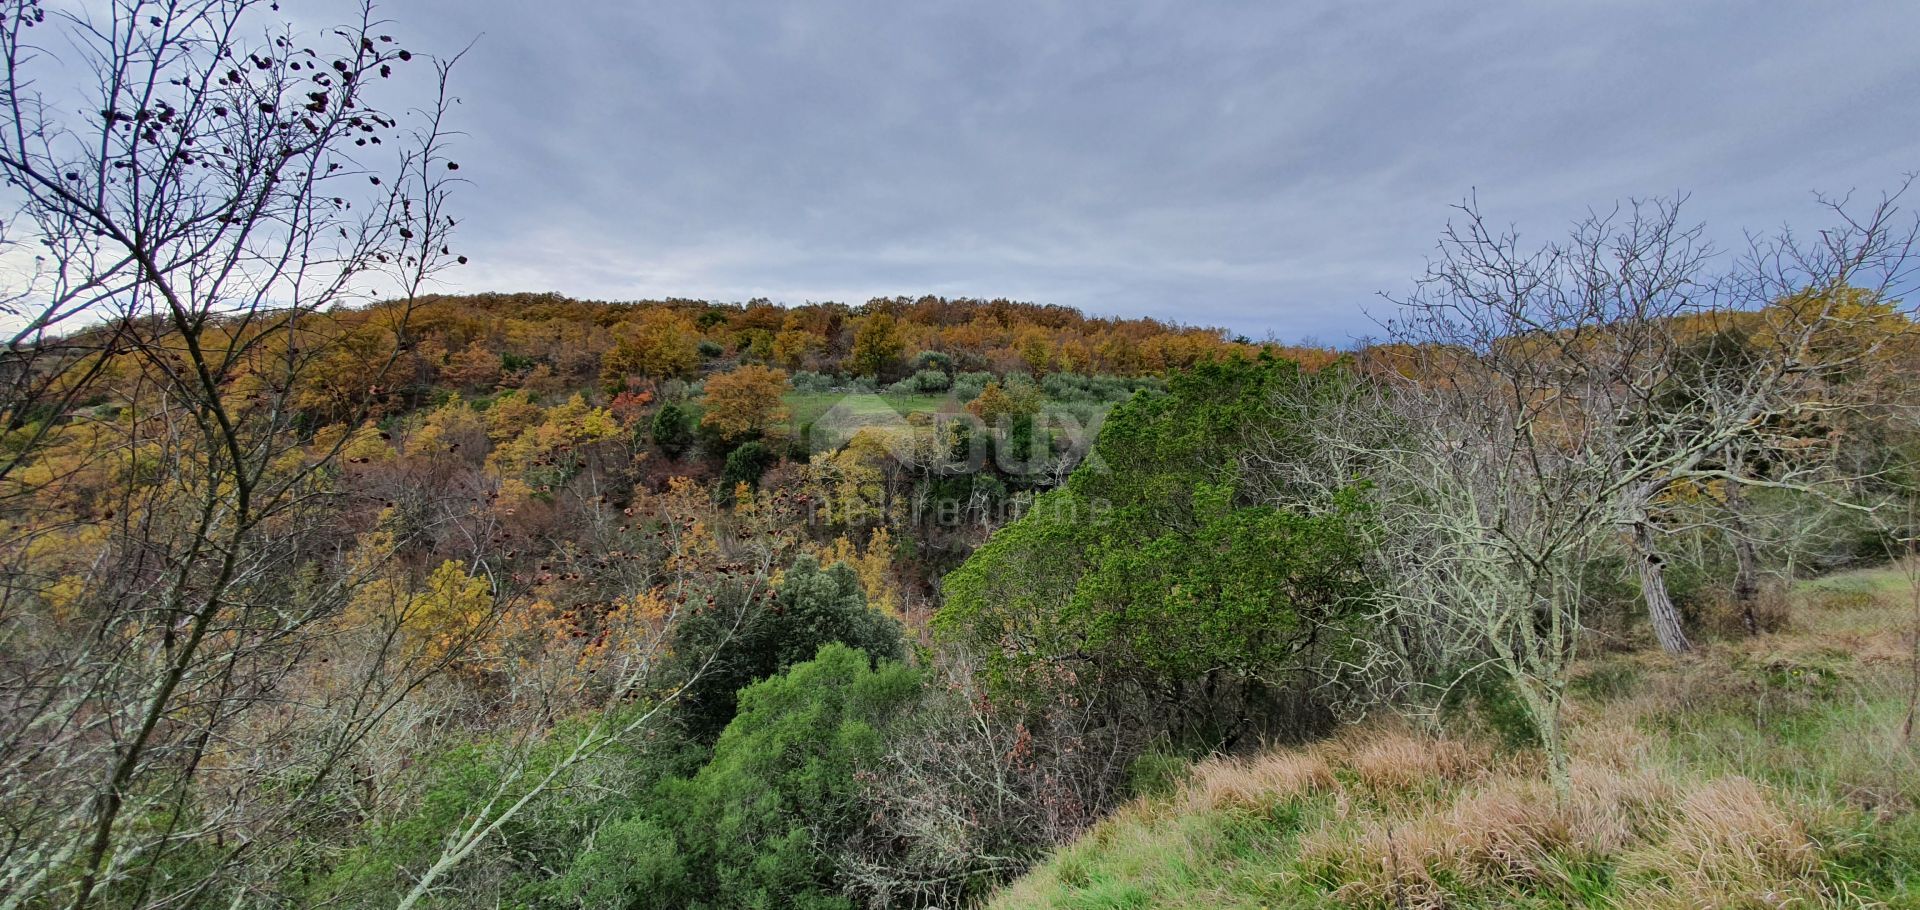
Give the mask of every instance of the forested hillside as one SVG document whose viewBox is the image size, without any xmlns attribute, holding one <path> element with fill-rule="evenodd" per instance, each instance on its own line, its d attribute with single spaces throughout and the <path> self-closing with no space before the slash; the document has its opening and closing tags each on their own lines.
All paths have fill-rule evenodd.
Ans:
<svg viewBox="0 0 1920 910">
<path fill-rule="evenodd" d="M 1671 201 L 1631 202 L 1536 245 L 1463 208 L 1379 340 L 1336 351 L 1255 342 L 1224 331 L 1009 301 L 924 297 L 797 305 L 434 292 L 458 266 L 449 64 L 418 60 L 375 19 L 303 41 L 235 38 L 257 4 L 117 5 L 97 27 L 9 3 L 0 38 L 15 129 L 0 136 L 0 166 L 17 209 L 1 239 L 26 262 L 0 302 L 10 337 L 0 363 L 0 909 L 201 907 L 854 908 L 1245 906 L 1914 906 L 1920 887 L 1920 556 L 1920 342 L 1909 303 L 1916 224 L 1899 195 L 1829 204 L 1822 224 L 1716 252 Z M 57 29 L 104 106 L 78 115 L 29 86 L 66 77 L 41 50 Z M 437 88 L 438 104 L 402 106 L 386 85 Z"/>
</svg>

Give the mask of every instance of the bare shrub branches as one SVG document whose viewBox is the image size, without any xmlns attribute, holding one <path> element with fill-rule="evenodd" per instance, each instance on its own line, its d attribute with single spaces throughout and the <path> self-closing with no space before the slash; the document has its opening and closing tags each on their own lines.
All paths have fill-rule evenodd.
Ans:
<svg viewBox="0 0 1920 910">
<path fill-rule="evenodd" d="M 1383 622 L 1408 680 L 1434 670 L 1491 664 L 1509 678 L 1554 756 L 1555 778 L 1566 782 L 1558 716 L 1596 570 L 1609 556 L 1624 559 L 1635 574 L 1656 637 L 1670 653 L 1692 648 L 1665 583 L 1665 539 L 1676 504 L 1714 489 L 1722 509 L 1743 509 L 1740 487 L 1771 489 L 1863 511 L 1875 505 L 1857 494 L 1879 469 L 1847 458 L 1838 443 L 1847 421 L 1887 392 L 1871 367 L 1909 340 L 1912 322 L 1890 294 L 1910 280 L 1914 226 L 1898 209 L 1896 192 L 1863 212 L 1830 202 L 1836 225 L 1806 243 L 1789 233 L 1753 242 L 1727 269 L 1672 201 L 1638 202 L 1577 221 L 1565 239 L 1530 248 L 1513 232 L 1494 229 L 1470 201 L 1445 235 L 1427 277 L 1404 299 L 1386 341 L 1363 350 L 1356 365 L 1366 381 L 1324 408 L 1310 459 L 1287 468 L 1280 456 L 1265 458 L 1260 467 L 1285 483 L 1369 483 L 1376 509 L 1377 560 L 1388 576 Z"/>
</svg>

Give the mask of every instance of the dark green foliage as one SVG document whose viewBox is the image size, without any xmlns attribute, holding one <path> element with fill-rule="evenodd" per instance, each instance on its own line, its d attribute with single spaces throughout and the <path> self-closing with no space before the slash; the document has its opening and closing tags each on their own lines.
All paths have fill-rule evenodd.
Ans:
<svg viewBox="0 0 1920 910">
<path fill-rule="evenodd" d="M 676 632 L 675 653 L 701 659 L 712 653 L 714 662 L 684 694 L 679 713 L 687 730 L 698 739 L 710 740 L 733 718 L 738 690 L 813 655 L 823 644 L 840 643 L 867 653 L 874 660 L 902 660 L 905 646 L 897 621 L 869 608 L 855 572 L 841 563 L 822 570 L 811 556 L 803 556 L 788 570 L 771 603 L 748 610 L 733 631 L 733 610 L 712 610 L 687 618 Z"/>
<path fill-rule="evenodd" d="M 778 456 L 765 444 L 757 440 L 750 440 L 737 447 L 727 455 L 722 476 L 723 492 L 729 492 L 742 482 L 757 487 L 761 476 L 778 460 Z"/>
<path fill-rule="evenodd" d="M 725 350 L 723 346 L 713 340 L 701 340 L 697 346 L 698 352 L 702 358 L 711 359 L 725 355 Z"/>
<path fill-rule="evenodd" d="M 671 825 L 645 814 L 610 821 L 595 832 L 591 848 L 579 854 L 562 876 L 539 890 L 551 892 L 575 906 L 621 908 L 667 906 L 659 902 L 663 897 L 688 895 L 693 889 L 687 859 L 680 851 Z"/>
<path fill-rule="evenodd" d="M 1178 528 L 1190 523 L 1194 496 L 1199 484 L 1234 484 L 1238 479 L 1239 460 L 1256 440 L 1286 439 L 1289 428 L 1313 420 L 1314 414 L 1291 403 L 1303 397 L 1300 392 L 1344 380 L 1336 373 L 1304 374 L 1293 363 L 1264 357 L 1259 359 L 1203 363 L 1170 381 L 1166 394 L 1142 396 L 1112 410 L 1085 469 L 1076 471 L 1067 485 L 1081 500 L 1110 502 L 1120 513 L 1114 519 L 1127 527 L 1150 528 L 1157 519 Z"/>
<path fill-rule="evenodd" d="M 912 360 L 912 367 L 916 372 L 932 370 L 948 374 L 953 374 L 955 368 L 953 359 L 949 354 L 939 351 L 922 351 Z"/>
<path fill-rule="evenodd" d="M 325 867 L 294 876 L 305 906 L 393 906 L 412 884 L 405 871 L 425 868 L 439 856 L 448 833 L 465 825 L 496 797 L 510 803 L 529 791 L 548 769 L 570 752 L 587 732 L 582 723 L 561 723 L 527 753 L 513 739 L 484 740 L 438 754 L 420 771 L 426 784 L 420 798 L 389 820 L 369 826 L 361 842 Z M 551 886 L 552 869 L 566 869 L 588 839 L 605 844 L 608 818 L 618 819 L 649 806 L 660 781 L 693 775 L 708 758 L 708 752 L 665 730 L 648 730 L 630 743 L 616 744 L 575 775 L 593 786 L 552 790 L 540 796 L 501 830 L 500 839 L 483 847 L 485 854 L 462 866 L 450 883 L 455 892 L 492 906 L 482 895 L 533 897 Z M 610 835 L 629 845 L 641 836 L 636 830 L 613 830 Z M 653 874 L 668 879 L 665 870 L 622 872 L 630 878 Z M 622 711 L 646 711 L 649 705 L 637 702 Z M 623 717 L 617 713 L 611 723 L 620 726 Z"/>
<path fill-rule="evenodd" d="M 1172 795 L 1191 778 L 1192 760 L 1180 754 L 1159 750 L 1147 752 L 1137 757 L 1127 769 L 1127 790 L 1130 797 L 1137 798 L 1162 798 Z"/>
<path fill-rule="evenodd" d="M 771 653 L 791 666 L 738 692 L 739 710 L 709 751 L 657 731 L 610 750 L 576 775 L 591 786 L 558 788 L 542 794 L 448 882 L 454 894 L 488 906 L 658 908 L 852 908 L 836 876 L 835 849 L 864 823 L 857 772 L 878 766 L 887 727 L 920 695 L 919 675 L 895 661 L 876 662 L 866 653 L 833 641 L 802 656 L 799 641 L 834 627 L 832 601 L 846 602 L 839 572 L 807 572 L 788 599 L 806 619 Z M 292 884 L 308 905 L 392 906 L 412 884 L 405 871 L 424 868 L 438 856 L 445 838 L 493 800 L 513 801 L 574 748 L 585 727 L 561 724 L 527 754 L 486 741 L 444 753 L 425 772 L 429 785 L 407 812 L 369 830 L 365 840 L 328 868 L 302 873 Z"/>
<path fill-rule="evenodd" d="M 693 442 L 694 416 L 684 407 L 676 403 L 668 403 L 661 406 L 655 414 L 651 424 L 651 436 L 654 444 L 670 457 L 679 458 Z"/>
<path fill-rule="evenodd" d="M 1009 418 L 1004 434 L 992 438 L 995 446 L 1005 448 L 995 450 L 995 463 L 1014 474 L 1031 473 L 1031 469 L 1040 467 L 1040 459 L 1045 453 L 1037 449 L 1040 443 L 1036 430 L 1034 417 L 1026 414 L 1020 414 Z"/>
<path fill-rule="evenodd" d="M 715 907 L 852 907 L 836 890 L 832 852 L 858 825 L 856 771 L 877 766 L 883 747 L 881 731 L 917 695 L 918 677 L 913 671 L 891 661 L 870 669 L 868 655 L 835 643 L 821 648 L 816 659 L 741 692 L 740 713 L 716 745 L 714 759 L 684 791 L 689 831 L 699 833 L 696 867 L 711 876 Z"/>
<path fill-rule="evenodd" d="M 1198 678 L 1215 669 L 1250 678 L 1290 663 L 1363 588 L 1357 569 L 1364 554 L 1344 515 L 1313 517 L 1263 506 L 1234 507 L 1231 487 L 1196 484 L 1191 527 L 1150 536 L 1125 533 L 1101 542 L 1093 550 L 1096 560 L 1082 580 L 1069 609 L 1088 618 L 1088 644 L 1099 650 L 1123 648 L 1141 671 L 1164 679 Z"/>
<path fill-rule="evenodd" d="M 941 635 L 972 646 L 1001 686 L 1052 685 L 1041 678 L 1060 667 L 1071 667 L 1081 683 L 1150 702 L 1142 713 L 1177 733 L 1222 742 L 1244 732 L 1250 713 L 1273 707 L 1287 681 L 1310 667 L 1332 665 L 1352 643 L 1368 593 L 1358 505 L 1346 497 L 1320 504 L 1312 515 L 1253 501 L 1239 484 L 1235 468 L 1258 433 L 1284 437 L 1290 424 L 1312 415 L 1275 402 L 1300 400 L 1320 382 L 1335 381 L 1302 374 L 1292 364 L 1264 359 L 1205 365 L 1175 380 L 1166 395 L 1138 397 L 1114 411 L 1087 462 L 1074 472 L 1065 489 L 1042 495 L 1024 517 L 997 533 L 943 583 L 946 605 L 934 620 Z"/>
<path fill-rule="evenodd" d="M 850 910 L 856 905 L 842 893 L 833 856 L 837 848 L 863 825 L 857 773 L 876 767 L 885 747 L 882 733 L 919 694 L 918 674 L 892 661 L 873 667 L 868 655 L 840 644 L 827 644 L 811 659 L 739 693 L 740 711 L 716 742 L 711 760 L 692 779 L 664 780 L 642 809 L 602 827 L 592 843 L 546 891 L 566 905 L 644 908 L 811 908 L 815 910 Z"/>
<path fill-rule="evenodd" d="M 1538 727 L 1517 692 L 1511 679 L 1491 665 L 1484 665 L 1457 681 L 1449 691 L 1444 707 L 1449 717 L 1483 728 L 1498 738 L 1505 747 L 1512 749 L 1538 748 L 1541 743 Z"/>
</svg>

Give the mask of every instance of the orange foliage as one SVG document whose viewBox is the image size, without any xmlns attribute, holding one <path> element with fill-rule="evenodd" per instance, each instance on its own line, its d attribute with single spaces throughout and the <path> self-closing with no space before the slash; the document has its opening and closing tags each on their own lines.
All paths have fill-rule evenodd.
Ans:
<svg viewBox="0 0 1920 910">
<path fill-rule="evenodd" d="M 781 370 L 750 364 L 708 380 L 703 401 L 704 409 L 701 423 L 723 439 L 732 440 L 759 433 L 786 419 L 787 413 L 782 406 L 782 398 L 787 386 L 787 374 Z"/>
</svg>

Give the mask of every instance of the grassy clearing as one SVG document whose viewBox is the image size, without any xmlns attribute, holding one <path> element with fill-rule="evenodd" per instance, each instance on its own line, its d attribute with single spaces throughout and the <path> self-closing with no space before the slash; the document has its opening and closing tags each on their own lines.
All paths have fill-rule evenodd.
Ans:
<svg viewBox="0 0 1920 910">
<path fill-rule="evenodd" d="M 782 398 L 790 416 L 790 426 L 796 431 L 818 420 L 830 410 L 840 406 L 839 416 L 849 420 L 852 425 L 880 425 L 916 413 L 932 413 L 944 407 L 957 407 L 947 395 L 843 392 L 789 392 Z"/>
<path fill-rule="evenodd" d="M 1548 907 L 1920 907 L 1920 749 L 1898 740 L 1910 671 L 1912 606 L 1906 577 L 1897 570 L 1880 568 L 1809 582 L 1792 591 L 1794 631 L 1712 644 L 1683 661 L 1642 653 L 1600 657 L 1581 669 L 1572 719 L 1575 785 L 1567 799 L 1556 798 L 1535 755 L 1469 736 L 1434 737 L 1391 726 L 1372 726 L 1311 747 L 1201 763 L 1169 794 L 1136 802 L 995 898 L 993 908 L 1203 908 L 1357 907 L 1407 908 Z"/>
</svg>

